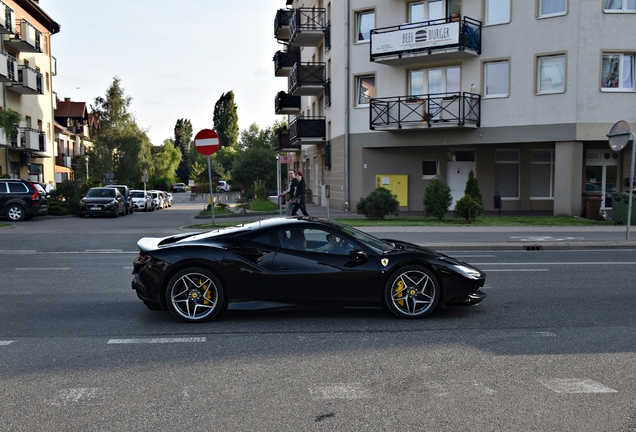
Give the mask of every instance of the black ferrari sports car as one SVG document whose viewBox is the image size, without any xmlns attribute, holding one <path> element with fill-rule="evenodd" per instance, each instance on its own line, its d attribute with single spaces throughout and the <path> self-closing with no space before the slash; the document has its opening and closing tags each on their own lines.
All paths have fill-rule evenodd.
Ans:
<svg viewBox="0 0 636 432">
<path fill-rule="evenodd" d="M 150 310 L 169 310 L 176 318 L 189 322 L 202 322 L 211 320 L 231 302 L 262 301 L 296 304 L 383 305 L 399 318 L 419 318 L 427 316 L 438 306 L 448 307 L 478 304 L 487 296 L 479 290 L 485 282 L 485 274 L 471 265 L 424 247 L 396 240 L 379 239 L 351 227 L 332 221 L 309 217 L 272 218 L 272 219 L 206 232 L 186 233 L 163 238 L 143 238 L 138 241 L 139 253 L 134 263 L 132 287 Z"/>
</svg>

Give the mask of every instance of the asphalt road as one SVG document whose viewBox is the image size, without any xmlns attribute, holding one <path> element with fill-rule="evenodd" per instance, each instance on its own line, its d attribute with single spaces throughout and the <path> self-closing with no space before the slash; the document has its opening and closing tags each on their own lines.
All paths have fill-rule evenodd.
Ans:
<svg viewBox="0 0 636 432">
<path fill-rule="evenodd" d="M 592 248 L 584 241 L 580 250 L 453 250 L 448 253 L 476 265 L 487 272 L 486 300 L 476 308 L 444 310 L 424 320 L 402 321 L 379 309 L 300 308 L 231 310 L 209 324 L 191 325 L 179 322 L 166 313 L 148 311 L 130 288 L 132 264 L 139 237 L 173 234 L 195 221 L 194 210 L 184 203 L 169 209 L 112 219 L 40 218 L 0 231 L 0 431 L 155 431 L 159 430 L 286 431 L 312 430 L 427 431 L 525 430 L 548 431 L 636 431 L 636 326 L 634 282 L 635 250 L 627 248 Z M 411 241 L 452 233 L 401 232 L 395 229 L 386 236 L 404 235 Z M 503 243 L 517 244 L 510 233 L 502 233 Z M 493 233 L 474 234 L 486 244 Z"/>
</svg>

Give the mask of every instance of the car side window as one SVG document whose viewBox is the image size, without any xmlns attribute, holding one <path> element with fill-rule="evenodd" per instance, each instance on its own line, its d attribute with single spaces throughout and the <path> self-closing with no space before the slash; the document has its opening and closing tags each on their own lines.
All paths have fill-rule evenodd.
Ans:
<svg viewBox="0 0 636 432">
<path fill-rule="evenodd" d="M 351 250 L 355 248 L 353 244 L 342 237 L 336 235 L 325 230 L 312 228 L 310 229 L 295 229 L 280 231 L 279 236 L 281 247 L 288 249 L 311 252 L 339 255 L 348 255 Z"/>
<path fill-rule="evenodd" d="M 7 191 L 7 183 L 5 182 L 0 182 L 0 193 L 6 193 Z"/>
<path fill-rule="evenodd" d="M 28 192 L 28 191 L 27 187 L 22 183 L 10 182 L 8 184 L 10 193 L 23 193 Z"/>
</svg>

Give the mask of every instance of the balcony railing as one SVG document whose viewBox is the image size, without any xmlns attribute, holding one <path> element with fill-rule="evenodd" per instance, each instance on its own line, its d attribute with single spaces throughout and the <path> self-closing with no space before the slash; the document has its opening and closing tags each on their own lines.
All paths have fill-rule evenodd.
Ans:
<svg viewBox="0 0 636 432">
<path fill-rule="evenodd" d="M 15 57 L 9 53 L 0 50 L 0 82 L 15 82 L 17 74 L 17 65 Z"/>
<path fill-rule="evenodd" d="M 289 123 L 289 140 L 291 145 L 300 144 L 317 144 L 326 142 L 326 121 L 325 117 L 296 117 Z"/>
<path fill-rule="evenodd" d="M 4 2 L 0 1 L 0 34 L 13 34 L 15 31 L 15 17 L 14 13 Z"/>
<path fill-rule="evenodd" d="M 326 21 L 326 8 L 298 8 L 294 10 L 290 22 L 290 36 L 289 40 L 292 45 L 296 47 L 307 46 L 316 47 L 325 42 L 325 50 L 329 50 L 330 39 L 329 34 L 329 27 Z"/>
<path fill-rule="evenodd" d="M 300 96 L 292 96 L 283 91 L 277 93 L 275 101 L 275 113 L 278 114 L 292 114 L 292 115 L 300 113 L 301 109 L 301 101 Z"/>
<path fill-rule="evenodd" d="M 40 72 L 26 65 L 18 65 L 18 71 L 17 82 L 8 87 L 7 88 L 15 92 L 23 94 L 32 94 L 34 95 L 43 94 L 43 78 Z"/>
<path fill-rule="evenodd" d="M 21 146 L 31 150 L 40 151 L 42 146 L 40 140 L 41 135 L 41 131 L 33 128 L 24 127 L 20 128 L 22 145 Z"/>
<path fill-rule="evenodd" d="M 289 91 L 291 95 L 298 96 L 318 96 L 324 92 L 326 83 L 326 63 L 297 63 L 291 71 L 289 75 Z"/>
<path fill-rule="evenodd" d="M 289 42 L 290 34 L 290 22 L 294 11 L 291 9 L 279 9 L 276 14 L 274 24 L 274 30 L 275 38 L 281 41 Z"/>
<path fill-rule="evenodd" d="M 427 128 L 456 127 L 480 127 L 480 95 L 466 92 L 443 93 L 370 99 L 370 130 L 389 130 Z"/>
<path fill-rule="evenodd" d="M 297 152 L 301 150 L 300 144 L 294 145 L 290 145 L 290 138 L 289 131 L 286 130 L 281 132 L 275 136 L 275 140 L 276 144 L 275 149 L 278 152 Z"/>
<path fill-rule="evenodd" d="M 295 64 L 300 63 L 300 51 L 296 50 L 290 51 L 280 51 L 276 52 L 273 59 L 275 68 L 275 76 L 279 77 L 283 76 L 287 77 L 293 68 Z"/>
<path fill-rule="evenodd" d="M 41 32 L 27 21 L 23 19 L 17 21 L 15 36 L 5 40 L 5 46 L 10 47 L 20 52 L 41 53 Z"/>
<path fill-rule="evenodd" d="M 454 16 L 441 19 L 395 26 L 371 30 L 370 51 L 370 61 L 402 63 L 408 59 L 436 54 L 459 55 L 481 55 L 481 22 L 468 17 L 460 18 Z"/>
</svg>

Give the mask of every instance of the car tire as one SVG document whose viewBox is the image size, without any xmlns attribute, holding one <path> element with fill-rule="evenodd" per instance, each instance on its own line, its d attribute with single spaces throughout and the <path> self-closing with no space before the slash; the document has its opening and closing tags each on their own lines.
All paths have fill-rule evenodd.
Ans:
<svg viewBox="0 0 636 432">
<path fill-rule="evenodd" d="M 24 208 L 21 205 L 17 204 L 10 204 L 6 209 L 6 216 L 13 222 L 18 222 L 24 220 L 26 215 Z"/>
<path fill-rule="evenodd" d="M 203 268 L 193 267 L 182 270 L 175 274 L 168 283 L 165 295 L 167 307 L 174 316 L 183 321 L 193 323 L 210 321 L 225 307 L 226 303 L 224 290 L 218 278 L 211 272 Z"/>
<path fill-rule="evenodd" d="M 439 301 L 441 293 L 440 289 L 440 285 L 435 275 L 429 270 L 424 267 L 416 265 L 410 265 L 399 269 L 390 276 L 385 287 L 384 296 L 386 307 L 395 315 L 401 318 L 410 319 L 422 318 L 427 316 L 435 310 Z"/>
<path fill-rule="evenodd" d="M 120 214 L 118 207 L 115 207 L 115 209 L 112 215 L 113 218 L 118 218 Z"/>
</svg>

